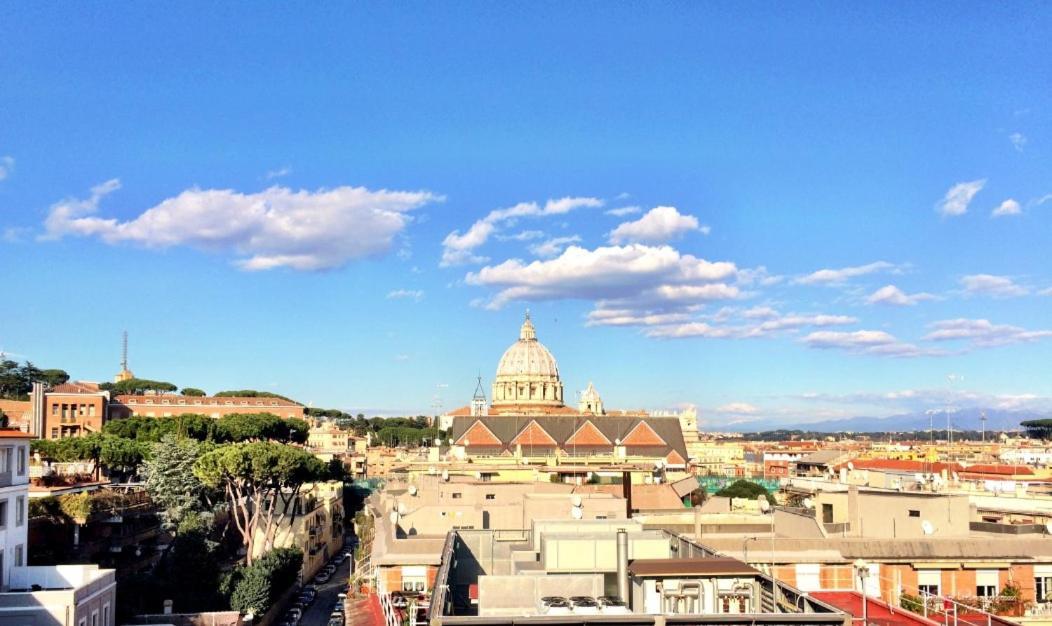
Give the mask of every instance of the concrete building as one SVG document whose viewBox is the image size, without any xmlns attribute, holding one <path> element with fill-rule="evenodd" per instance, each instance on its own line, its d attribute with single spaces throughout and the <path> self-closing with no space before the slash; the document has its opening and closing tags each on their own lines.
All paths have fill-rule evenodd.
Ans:
<svg viewBox="0 0 1052 626">
<path fill-rule="evenodd" d="M 271 548 L 296 547 L 303 551 L 302 581 L 309 580 L 336 554 L 343 548 L 345 516 L 343 506 L 343 482 L 333 482 L 304 485 L 296 501 L 289 504 L 290 510 L 275 532 L 272 545 L 268 547 L 264 533 L 260 528 L 256 530 L 254 540 L 255 556 L 260 556 Z"/>
<path fill-rule="evenodd" d="M 109 392 L 100 389 L 97 383 L 75 381 L 58 385 L 44 392 L 43 387 L 34 388 L 34 395 L 41 394 L 43 398 L 37 409 L 42 414 L 34 416 L 36 423 L 31 432 L 41 438 L 52 439 L 83 436 L 88 434 L 100 432 L 108 417 L 110 398 Z"/>
<path fill-rule="evenodd" d="M 595 520 L 587 522 L 535 522 L 530 529 L 517 533 L 460 529 L 449 534 L 443 547 L 442 562 L 431 597 L 428 617 L 431 624 L 583 623 L 596 622 L 643 624 L 757 624 L 809 624 L 848 625 L 847 615 L 784 584 L 776 582 L 750 566 L 666 531 L 646 530 L 632 520 Z"/>
<path fill-rule="evenodd" d="M 116 599 L 116 585 L 113 570 L 105 570 L 93 565 L 28 566 L 28 451 L 30 435 L 19 431 L 0 430 L 0 625 L 23 626 L 114 626 Z"/>
<path fill-rule="evenodd" d="M 110 406 L 110 419 L 119 419 L 134 416 L 157 417 L 169 417 L 190 414 L 200 414 L 215 418 L 238 413 L 269 413 L 284 418 L 303 418 L 306 410 L 304 406 L 286 399 L 270 397 L 198 397 L 167 394 L 149 395 L 120 395 L 114 398 Z"/>
</svg>

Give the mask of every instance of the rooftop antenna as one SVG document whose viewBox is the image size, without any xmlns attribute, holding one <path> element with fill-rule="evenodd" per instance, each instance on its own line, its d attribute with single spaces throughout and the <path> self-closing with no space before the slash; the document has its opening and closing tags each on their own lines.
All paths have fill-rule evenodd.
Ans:
<svg viewBox="0 0 1052 626">
<path fill-rule="evenodd" d="M 121 371 L 127 371 L 128 367 L 128 360 L 127 356 L 128 350 L 128 334 L 125 329 L 122 333 L 122 352 L 121 367 Z"/>
</svg>

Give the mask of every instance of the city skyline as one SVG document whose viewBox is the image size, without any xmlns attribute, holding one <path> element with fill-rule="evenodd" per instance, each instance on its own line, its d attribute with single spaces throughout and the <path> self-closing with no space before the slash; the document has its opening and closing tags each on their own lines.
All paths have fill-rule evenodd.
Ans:
<svg viewBox="0 0 1052 626">
<path fill-rule="evenodd" d="M 85 380 L 108 380 L 119 370 L 121 330 L 130 332 L 130 367 L 137 375 L 205 389 L 266 388 L 310 405 L 358 412 L 427 413 L 468 404 L 479 374 L 488 387 L 502 351 L 515 340 L 524 310 L 530 308 L 540 340 L 553 352 L 570 394 L 594 381 L 608 407 L 661 409 L 696 404 L 701 426 L 756 420 L 809 421 L 960 406 L 1051 411 L 1052 281 L 1046 250 L 1052 235 L 1048 10 L 1041 6 L 923 7 L 903 4 L 828 14 L 815 7 L 734 13 L 711 7 L 607 7 L 603 13 L 549 4 L 535 14 L 502 7 L 301 6 L 310 16 L 289 24 L 275 6 L 249 15 L 232 7 L 186 4 L 161 14 L 141 5 L 113 14 L 100 7 L 55 8 L 12 5 L 0 10 L 0 73 L 9 88 L 0 90 L 0 248 L 8 291 L 0 350 Z"/>
</svg>

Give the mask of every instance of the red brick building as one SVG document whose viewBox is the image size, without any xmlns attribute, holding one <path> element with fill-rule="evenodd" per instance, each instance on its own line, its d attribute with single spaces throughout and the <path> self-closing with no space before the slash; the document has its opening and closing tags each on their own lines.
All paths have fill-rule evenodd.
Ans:
<svg viewBox="0 0 1052 626">
<path fill-rule="evenodd" d="M 269 397 L 198 397 L 169 394 L 155 395 L 119 395 L 111 401 L 109 408 L 109 419 L 120 419 L 133 416 L 156 417 L 167 417 L 191 414 L 200 414 L 215 418 L 237 413 L 269 413 L 284 418 L 302 418 L 305 413 L 305 407 L 295 402 L 285 399 Z"/>
</svg>

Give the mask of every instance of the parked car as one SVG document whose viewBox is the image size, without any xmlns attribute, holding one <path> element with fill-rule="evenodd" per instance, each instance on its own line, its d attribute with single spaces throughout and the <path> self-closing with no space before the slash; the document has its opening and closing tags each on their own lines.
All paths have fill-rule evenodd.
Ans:
<svg viewBox="0 0 1052 626">
<path fill-rule="evenodd" d="M 333 616 L 335 617 L 330 617 L 328 621 L 327 626 L 344 626 L 344 621 L 343 617 L 337 616 Z"/>
<path fill-rule="evenodd" d="M 331 576 L 328 572 L 322 571 L 315 577 L 314 581 L 318 584 L 322 584 L 326 583 L 330 580 Z"/>
</svg>

